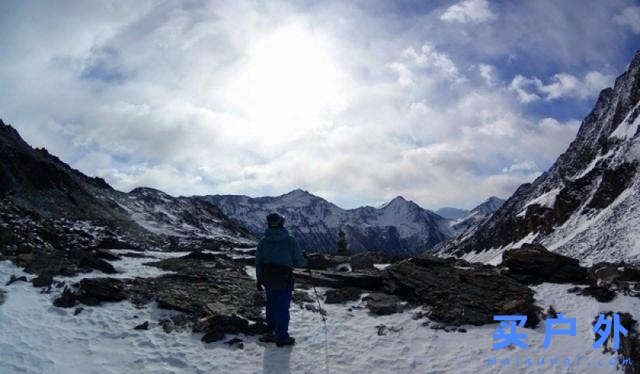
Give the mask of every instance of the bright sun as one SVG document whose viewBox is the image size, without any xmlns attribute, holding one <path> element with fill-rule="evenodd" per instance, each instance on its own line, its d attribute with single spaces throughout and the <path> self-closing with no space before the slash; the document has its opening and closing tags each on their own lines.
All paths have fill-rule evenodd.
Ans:
<svg viewBox="0 0 640 374">
<path fill-rule="evenodd" d="M 265 136 L 283 131 L 287 132 L 287 136 L 293 137 L 323 123 L 334 113 L 342 109 L 346 104 L 343 76 L 331 53 L 330 45 L 327 39 L 311 32 L 302 25 L 294 24 L 276 30 L 255 43 L 248 53 L 248 57 L 240 72 L 239 77 L 234 83 L 236 104 L 240 104 L 247 120 L 254 124 L 251 130 Z"/>
</svg>

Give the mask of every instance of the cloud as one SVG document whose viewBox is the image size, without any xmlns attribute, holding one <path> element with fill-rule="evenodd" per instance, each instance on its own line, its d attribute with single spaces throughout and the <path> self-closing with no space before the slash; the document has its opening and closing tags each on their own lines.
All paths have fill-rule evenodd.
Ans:
<svg viewBox="0 0 640 374">
<path fill-rule="evenodd" d="M 447 22 L 473 23 L 475 24 L 494 20 L 498 17 L 490 10 L 488 0 L 464 0 L 447 8 L 444 13 L 440 17 L 440 19 Z"/>
<path fill-rule="evenodd" d="M 533 86 L 534 88 L 539 80 L 525 78 L 523 75 L 517 74 L 513 79 L 508 88 L 512 91 L 516 93 L 519 100 L 523 103 L 527 103 L 541 99 L 539 98 L 541 97 L 534 93 L 528 92 L 527 89 Z"/>
<path fill-rule="evenodd" d="M 438 51 L 431 43 L 427 42 L 417 51 L 412 45 L 403 51 L 401 61 L 395 61 L 388 64 L 389 68 L 398 74 L 398 83 L 404 87 L 415 85 L 419 79 L 425 82 L 425 78 L 431 82 L 440 81 L 462 82 L 466 79 L 461 76 L 457 67 L 450 57 L 445 53 Z"/>
<path fill-rule="evenodd" d="M 419 9 L 376 0 L 364 3 L 271 1 L 266 3 L 239 0 L 232 2 L 82 2 L 51 5 L 22 2 L 0 2 L 0 82 L 0 117 L 16 126 L 29 143 L 46 148 L 85 173 L 102 177 L 122 191 L 144 184 L 174 194 L 237 193 L 255 196 L 281 194 L 299 186 L 347 207 L 387 200 L 401 194 L 429 208 L 445 205 L 470 207 L 492 195 L 505 197 L 547 168 L 572 140 L 585 113 L 581 100 L 606 85 L 611 70 L 617 72 L 628 63 L 623 41 L 631 41 L 611 27 L 611 19 L 623 9 L 618 5 L 598 1 L 592 10 L 563 2 L 492 3 L 486 23 L 471 14 L 486 2 L 457 3 L 460 15 L 442 23 L 443 8 L 427 3 Z M 547 118 L 560 98 L 568 113 L 564 118 Z M 537 101 L 543 109 L 533 114 L 523 101 Z M 460 22 L 476 23 L 471 34 Z M 506 85 L 499 77 L 517 77 Z"/>
<path fill-rule="evenodd" d="M 634 34 L 640 34 L 640 6 L 632 6 L 626 8 L 622 10 L 619 14 L 615 15 L 613 19 L 616 24 L 623 26 L 628 26 Z"/>
<path fill-rule="evenodd" d="M 589 71 L 582 80 L 572 74 L 564 73 L 554 74 L 550 82 L 546 84 L 540 79 L 536 77 L 532 78 L 527 78 L 519 74 L 514 77 L 508 88 L 510 91 L 515 92 L 519 100 L 523 103 L 528 103 L 543 98 L 548 101 L 563 98 L 573 98 L 582 99 L 591 98 L 595 96 L 603 89 L 610 86 L 613 82 L 614 76 L 601 73 L 597 71 Z"/>
<path fill-rule="evenodd" d="M 488 86 L 495 86 L 497 83 L 497 79 L 495 69 L 492 65 L 483 63 L 482 63 L 477 66 L 479 73 L 484 80 L 485 82 Z"/>
</svg>

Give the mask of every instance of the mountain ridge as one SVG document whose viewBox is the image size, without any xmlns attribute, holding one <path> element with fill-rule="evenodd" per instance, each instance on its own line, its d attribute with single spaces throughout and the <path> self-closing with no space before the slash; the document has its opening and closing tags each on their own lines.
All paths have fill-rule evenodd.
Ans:
<svg viewBox="0 0 640 374">
<path fill-rule="evenodd" d="M 451 227 L 453 222 L 401 196 L 396 197 L 378 207 L 367 206 L 345 209 L 307 191 L 298 188 L 287 193 L 276 196 L 250 197 L 245 195 L 210 195 L 202 197 L 216 205 L 226 214 L 241 223 L 257 236 L 261 235 L 265 227 L 264 216 L 273 211 L 278 212 L 286 217 L 288 227 L 304 249 L 331 252 L 336 248 L 337 233 L 341 229 L 346 233 L 350 250 L 357 252 L 365 250 L 378 250 L 395 255 L 406 256 L 424 252 L 433 246 L 458 234 L 460 230 Z"/>
<path fill-rule="evenodd" d="M 624 73 L 617 77 L 613 88 L 607 88 L 601 91 L 593 108 L 582 122 L 576 137 L 551 167 L 531 183 L 523 184 L 490 219 L 477 228 L 473 234 L 450 242 L 439 250 L 441 255 L 453 254 L 470 259 L 495 262 L 504 250 L 528 242 L 541 244 L 556 252 L 574 257 L 588 263 L 599 261 L 640 261 L 639 239 L 632 228 L 640 224 L 640 215 L 636 213 L 640 198 L 640 183 L 637 171 L 640 158 L 640 141 L 638 135 L 638 126 L 640 122 L 640 51 L 638 51 Z"/>
<path fill-rule="evenodd" d="M 7 200 L 18 207 L 42 217 L 55 220 L 64 219 L 89 221 L 98 226 L 105 225 L 120 230 L 122 235 L 129 235 L 133 241 L 144 241 L 152 245 L 166 245 L 168 240 L 173 243 L 190 238 L 200 240 L 211 239 L 234 242 L 240 245 L 255 243 L 256 237 L 226 216 L 215 206 L 194 198 L 182 197 L 173 197 L 161 191 L 146 187 L 138 187 L 127 193 L 115 190 L 102 178 L 90 177 L 71 167 L 43 148 L 35 150 L 23 140 L 16 129 L 0 120 L 0 169 L 0 199 Z"/>
</svg>

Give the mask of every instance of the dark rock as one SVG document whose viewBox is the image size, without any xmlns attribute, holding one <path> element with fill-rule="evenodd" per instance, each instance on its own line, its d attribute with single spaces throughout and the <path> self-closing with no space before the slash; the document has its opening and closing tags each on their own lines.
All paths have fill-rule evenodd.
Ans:
<svg viewBox="0 0 640 374">
<path fill-rule="evenodd" d="M 578 294 L 584 296 L 589 296 L 594 297 L 597 301 L 605 303 L 612 301 L 616 296 L 616 292 L 605 286 L 590 286 L 582 289 Z"/>
<path fill-rule="evenodd" d="M 32 279 L 31 281 L 34 287 L 51 287 L 53 282 L 53 276 L 50 274 L 42 274 Z"/>
<path fill-rule="evenodd" d="M 94 251 L 96 257 L 106 260 L 113 261 L 121 260 L 121 257 L 117 255 L 106 249 L 100 248 L 99 248 Z"/>
<path fill-rule="evenodd" d="M 605 169 L 602 176 L 602 179 L 597 189 L 592 198 L 588 203 L 587 208 L 598 209 L 606 208 L 610 204 L 633 182 L 633 178 L 636 172 L 637 167 L 637 163 L 623 163 L 614 169 Z"/>
<path fill-rule="evenodd" d="M 100 300 L 94 297 L 90 296 L 83 295 L 79 295 L 78 294 L 77 299 L 81 304 L 88 306 L 96 306 L 100 305 Z"/>
<path fill-rule="evenodd" d="M 205 334 L 201 339 L 201 341 L 205 343 L 209 343 L 216 342 L 221 340 L 225 338 L 225 333 L 218 331 L 210 331 Z"/>
<path fill-rule="evenodd" d="M 140 248 L 136 244 L 120 240 L 116 238 L 110 237 L 104 237 L 96 246 L 96 248 L 111 249 L 127 249 L 136 250 Z"/>
<path fill-rule="evenodd" d="M 165 333 L 169 334 L 174 331 L 175 327 L 175 326 L 174 322 L 169 319 L 164 319 L 159 322 L 160 325 L 163 329 Z"/>
<path fill-rule="evenodd" d="M 618 284 L 622 282 L 640 282 L 640 269 L 637 268 L 624 263 L 611 263 L 601 262 L 590 267 L 588 271 L 588 278 L 591 282 L 591 284 L 599 286 L 602 285 L 609 285 L 614 283 Z"/>
<path fill-rule="evenodd" d="M 6 299 L 5 292 L 4 290 L 0 289 L 0 305 L 2 305 Z"/>
<path fill-rule="evenodd" d="M 332 271 L 322 271 L 314 270 L 310 272 L 306 270 L 294 269 L 294 275 L 297 282 L 319 286 L 335 288 L 352 287 L 376 291 L 382 288 L 387 277 L 387 273 L 376 271 L 364 271 L 356 273 L 347 273 Z"/>
<path fill-rule="evenodd" d="M 127 298 L 123 282 L 121 280 L 112 278 L 85 278 L 80 281 L 80 292 L 83 297 L 90 298 L 94 298 L 100 301 L 113 302 L 121 301 Z"/>
<path fill-rule="evenodd" d="M 177 272 L 182 274 L 196 276 L 200 277 L 213 271 L 225 269 L 233 269 L 241 273 L 247 278 L 243 265 L 237 263 L 227 255 L 212 254 L 197 252 L 192 252 L 184 257 L 170 258 L 159 261 L 145 263 L 145 265 L 158 267 L 164 270 Z"/>
<path fill-rule="evenodd" d="M 130 252 L 125 252 L 120 254 L 120 256 L 124 257 L 137 258 L 155 258 L 154 256 L 146 254 L 142 252 L 136 252 L 128 251 Z"/>
<path fill-rule="evenodd" d="M 145 322 L 138 325 L 133 328 L 136 330 L 148 330 L 149 326 L 149 322 L 147 321 L 145 321 Z"/>
<path fill-rule="evenodd" d="M 544 246 L 537 244 L 525 244 L 520 248 L 516 248 L 505 251 L 502 256 L 502 265 L 508 268 L 507 274 L 524 283 L 531 284 L 538 284 L 543 282 L 564 283 L 579 283 L 583 284 L 587 283 L 587 270 L 579 265 L 579 261 L 575 259 L 548 251 Z"/>
<path fill-rule="evenodd" d="M 362 252 L 351 256 L 350 258 L 350 262 L 352 270 L 353 271 L 361 270 L 366 269 L 374 269 L 374 263 L 373 256 L 368 252 Z"/>
<path fill-rule="evenodd" d="M 455 326 L 466 324 L 479 325 L 493 322 L 493 316 L 497 314 L 514 314 L 527 315 L 527 327 L 536 326 L 539 321 L 538 309 L 534 304 L 533 291 L 528 287 L 508 276 L 503 275 L 494 267 L 487 265 L 468 264 L 463 268 L 455 264 L 457 260 L 449 260 L 425 255 L 391 265 L 385 271 L 389 275 L 384 291 L 400 296 L 412 303 L 429 307 L 429 319 Z"/>
<path fill-rule="evenodd" d="M 370 312 L 376 315 L 387 315 L 400 312 L 402 311 L 402 305 L 400 304 L 400 300 L 396 296 L 379 293 L 373 293 L 368 295 L 363 299 L 366 300 L 366 305 Z"/>
<path fill-rule="evenodd" d="M 346 288 L 334 289 L 330 289 L 325 292 L 325 303 L 329 304 L 333 304 L 344 303 L 348 301 L 354 301 L 359 300 L 362 290 L 354 287 L 344 287 Z"/>
<path fill-rule="evenodd" d="M 461 327 L 456 330 L 461 333 L 466 333 L 467 331 L 467 329 Z"/>
<path fill-rule="evenodd" d="M 57 307 L 66 308 L 70 308 L 76 305 L 77 301 L 76 300 L 76 295 L 70 288 L 66 287 L 65 287 L 61 295 L 61 296 L 54 300 L 53 304 Z"/>
<path fill-rule="evenodd" d="M 572 287 L 567 290 L 567 293 L 579 293 L 582 289 L 582 287 L 576 286 L 574 287 Z"/>
<path fill-rule="evenodd" d="M 27 282 L 27 280 L 26 276 L 21 276 L 11 275 L 10 279 L 9 280 L 5 285 L 8 286 L 14 283 L 15 282 L 21 281 L 23 282 Z"/>
<path fill-rule="evenodd" d="M 545 314 L 547 318 L 557 318 L 558 313 L 556 311 L 553 307 L 554 306 L 549 306 Z"/>
<path fill-rule="evenodd" d="M 255 281 L 244 273 L 244 269 L 205 267 L 201 261 L 188 259 L 184 261 L 194 261 L 193 266 L 181 268 L 178 274 L 169 274 L 154 278 L 141 278 L 128 281 L 128 289 L 132 299 L 137 305 L 156 300 L 161 308 L 177 310 L 198 318 L 210 315 L 221 315 L 225 316 L 240 315 L 254 321 L 261 320 L 261 308 L 264 304 L 263 295 L 256 290 Z"/>
<path fill-rule="evenodd" d="M 249 321 L 239 316 L 235 315 L 228 316 L 224 315 L 213 315 L 207 319 L 208 328 L 208 332 L 215 331 L 220 331 L 220 332 L 233 334 L 238 333 L 246 333 L 250 331 L 249 325 Z"/>
<path fill-rule="evenodd" d="M 115 269 L 111 264 L 104 260 L 100 258 L 95 257 L 91 254 L 84 254 L 80 256 L 79 262 L 79 266 L 84 267 L 95 269 L 107 274 L 114 274 L 118 272 Z"/>
<path fill-rule="evenodd" d="M 74 316 L 76 316 L 80 314 L 84 309 L 83 307 L 79 307 L 75 309 L 74 312 Z"/>
<path fill-rule="evenodd" d="M 387 329 L 386 325 L 383 324 L 381 325 L 376 326 L 377 330 L 377 334 L 378 336 L 382 336 L 386 335 L 386 331 Z"/>
</svg>

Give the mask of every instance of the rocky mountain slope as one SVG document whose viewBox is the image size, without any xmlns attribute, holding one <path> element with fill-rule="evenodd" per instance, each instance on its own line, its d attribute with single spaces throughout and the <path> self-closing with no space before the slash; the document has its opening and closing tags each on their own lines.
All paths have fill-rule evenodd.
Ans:
<svg viewBox="0 0 640 374">
<path fill-rule="evenodd" d="M 474 229 L 486 220 L 496 211 L 501 207 L 505 200 L 492 196 L 487 200 L 466 213 L 461 217 L 453 221 L 451 224 L 452 229 L 459 235 L 463 235 L 470 230 Z"/>
<path fill-rule="evenodd" d="M 147 246 L 168 246 L 191 240 L 216 240 L 249 245 L 254 243 L 254 238 L 248 231 L 229 219 L 215 206 L 199 199 L 183 197 L 176 198 L 159 191 L 147 188 L 138 188 L 128 193 L 117 191 L 100 178 L 91 178 L 70 167 L 45 149 L 33 149 L 23 140 L 15 129 L 0 120 L 0 208 L 5 218 L 0 222 L 0 226 L 11 226 L 14 236 L 21 236 L 16 228 L 24 226 L 20 223 L 29 217 L 32 226 L 48 225 L 62 230 L 80 225 L 92 233 L 107 232 L 91 239 L 98 242 L 108 236 L 113 240 L 143 243 Z"/>
<path fill-rule="evenodd" d="M 640 261 L 640 236 L 636 228 L 640 226 L 640 177 L 637 172 L 640 159 L 640 141 L 638 129 L 640 122 L 640 52 L 637 52 L 627 71 L 618 77 L 613 88 L 607 88 L 601 92 L 593 109 L 583 121 L 576 138 L 552 166 L 532 183 L 522 185 L 517 190 L 492 217 L 471 234 L 463 236 L 446 244 L 439 250 L 442 255 L 453 254 L 470 259 L 484 261 L 498 261 L 503 251 L 526 242 L 539 243 L 556 252 L 580 259 L 586 263 L 608 260 Z"/>
<path fill-rule="evenodd" d="M 452 236 L 453 232 L 449 226 L 448 220 L 399 196 L 378 208 L 366 206 L 354 209 L 343 209 L 306 191 L 298 189 L 280 196 L 254 198 L 238 195 L 213 195 L 202 198 L 217 205 L 224 213 L 240 222 L 256 235 L 261 235 L 265 227 L 264 218 L 269 212 L 278 211 L 287 218 L 287 226 L 305 250 L 335 251 L 337 232 L 341 229 L 346 232 L 350 251 L 376 250 L 399 255 L 414 253 L 424 248 L 428 248 Z"/>
</svg>

